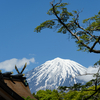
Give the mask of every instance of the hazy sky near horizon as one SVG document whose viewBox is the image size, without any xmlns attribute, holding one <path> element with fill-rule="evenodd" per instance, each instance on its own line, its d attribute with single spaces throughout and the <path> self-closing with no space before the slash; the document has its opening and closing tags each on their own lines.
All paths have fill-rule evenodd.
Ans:
<svg viewBox="0 0 100 100">
<path fill-rule="evenodd" d="M 55 59 L 53 58 L 59 57 L 63 59 L 68 59 L 73 60 L 86 67 L 92 66 L 96 61 L 100 59 L 100 54 L 96 54 L 79 51 L 77 51 L 77 46 L 74 41 L 75 40 L 69 39 L 68 35 L 66 34 L 56 33 L 56 30 L 45 29 L 39 33 L 34 32 L 34 29 L 41 23 L 46 20 L 54 18 L 53 17 L 46 14 L 47 12 L 51 7 L 50 2 L 53 0 L 1 0 L 0 3 L 0 15 L 1 13 L 0 20 L 0 69 L 4 71 L 14 71 L 15 73 L 14 66 L 16 64 L 20 71 L 26 62 L 27 62 L 27 67 L 25 71 L 25 72 L 30 70 L 44 63 L 45 61 Z M 76 10 L 82 11 L 82 13 L 80 13 L 80 22 L 82 26 L 82 21 L 83 19 L 91 17 L 97 14 L 100 9 L 99 4 L 100 4 L 100 0 L 62 0 L 62 2 L 65 2 L 69 3 L 68 8 L 69 11 Z M 55 4 L 57 1 L 59 0 L 55 0 Z"/>
</svg>

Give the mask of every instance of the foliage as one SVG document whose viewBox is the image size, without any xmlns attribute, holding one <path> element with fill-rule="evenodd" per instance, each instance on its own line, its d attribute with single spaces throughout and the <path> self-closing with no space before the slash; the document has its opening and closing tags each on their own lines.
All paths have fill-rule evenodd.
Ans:
<svg viewBox="0 0 100 100">
<path fill-rule="evenodd" d="M 92 91 L 96 88 L 93 86 L 91 87 L 90 87 L 85 91 L 70 91 L 64 96 L 65 100 L 87 100 L 87 96 L 88 97 L 94 93 L 96 91 Z M 96 96 L 98 98 L 95 100 L 99 100 L 100 98 L 100 92 L 98 91 L 95 95 L 90 98 L 89 100 L 93 100 Z M 99 89 L 99 86 L 98 87 Z"/>
<path fill-rule="evenodd" d="M 53 90 L 53 91 L 46 89 L 48 90 L 43 91 L 45 90 L 40 90 L 36 93 L 35 98 L 36 96 L 38 100 L 62 100 L 61 96 L 58 92 L 57 90 Z"/>
<path fill-rule="evenodd" d="M 36 100 L 87 100 L 87 96 L 88 97 L 93 94 L 94 92 L 95 94 L 90 98 L 88 99 L 91 100 L 100 100 L 100 90 L 100 86 L 97 87 L 97 89 L 99 89 L 98 93 L 97 91 L 96 94 L 94 90 L 95 90 L 95 86 L 91 86 L 91 87 L 85 89 L 87 90 L 82 91 L 81 89 L 80 91 L 74 90 L 75 91 L 70 90 L 69 92 L 59 92 L 56 90 L 50 91 L 52 90 L 40 90 L 35 94 L 33 94 L 39 98 Z M 89 84 L 88 82 L 87 84 Z"/>
<path fill-rule="evenodd" d="M 75 91 L 79 91 L 85 86 L 80 84 L 82 83 L 76 83 L 78 84 L 74 84 L 74 85 L 69 87 L 65 86 L 59 86 L 58 88 L 61 92 L 66 91 L 72 90 Z"/>
<path fill-rule="evenodd" d="M 35 93 L 31 94 L 38 100 L 39 100 L 39 98 Z"/>
<path fill-rule="evenodd" d="M 95 66 L 100 65 L 100 60 L 98 61 L 93 65 Z"/>
<path fill-rule="evenodd" d="M 23 100 L 33 100 L 35 99 L 31 99 L 29 96 L 26 98 L 22 97 L 25 99 Z"/>
<path fill-rule="evenodd" d="M 100 38 L 99 34 L 96 33 L 99 32 L 100 32 L 100 12 L 99 10 L 98 14 L 92 17 L 88 18 L 84 20 L 83 19 L 83 24 L 85 24 L 83 28 L 79 23 L 79 16 L 80 12 L 76 11 L 69 12 L 67 8 L 68 4 L 69 3 L 61 3 L 61 2 L 54 4 L 54 2 L 51 2 L 52 8 L 46 13 L 49 15 L 53 15 L 57 18 L 55 19 L 47 20 L 40 24 L 40 25 L 36 27 L 34 31 L 38 33 L 39 32 L 41 32 L 41 30 L 47 28 L 51 29 L 56 28 L 58 29 L 57 32 L 60 33 L 66 34 L 69 33 L 71 34 L 72 38 L 74 38 L 76 43 L 77 44 L 79 49 L 77 50 L 87 51 L 89 52 L 100 53 L 100 50 L 96 50 L 94 47 L 97 45 L 95 44 L 100 44 Z M 52 0 L 54 1 L 56 0 Z"/>
</svg>

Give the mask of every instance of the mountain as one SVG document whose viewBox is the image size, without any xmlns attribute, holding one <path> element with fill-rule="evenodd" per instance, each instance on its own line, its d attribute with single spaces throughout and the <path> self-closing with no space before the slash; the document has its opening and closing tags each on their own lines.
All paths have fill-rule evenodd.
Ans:
<svg viewBox="0 0 100 100">
<path fill-rule="evenodd" d="M 75 77 L 76 75 L 83 74 L 86 72 L 87 68 L 86 68 L 74 61 L 67 59 L 62 59 L 58 57 L 52 60 L 47 61 L 43 64 L 26 73 L 27 80 L 29 84 L 31 92 L 32 93 L 37 91 L 41 89 L 52 89 L 50 90 L 55 89 L 59 86 L 69 86 L 74 84 L 78 82 L 80 83 L 81 82 L 85 82 L 81 80 L 80 80 L 77 78 L 72 78 L 73 76 Z"/>
</svg>

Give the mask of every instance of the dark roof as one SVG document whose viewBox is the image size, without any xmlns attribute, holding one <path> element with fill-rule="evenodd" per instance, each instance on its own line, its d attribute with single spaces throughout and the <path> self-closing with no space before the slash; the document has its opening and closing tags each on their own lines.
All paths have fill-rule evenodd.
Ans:
<svg viewBox="0 0 100 100">
<path fill-rule="evenodd" d="M 8 98 L 11 98 L 11 100 L 25 100 L 15 92 L 10 88 L 9 89 L 9 85 L 8 87 L 7 85 L 2 79 L 1 77 L 0 86 L 0 91 L 2 91 L 4 95 L 6 93 L 8 95 Z M 3 98 L 7 98 L 7 97 L 3 97 Z M 1 94 L 0 92 L 1 96 L 3 95 Z"/>
<path fill-rule="evenodd" d="M 8 97 L 13 98 L 8 100 L 25 100 L 21 97 L 25 97 L 25 98 L 29 96 L 30 96 L 31 99 L 35 99 L 36 100 L 33 96 L 30 91 L 29 86 L 26 80 L 26 77 L 23 76 L 23 74 L 18 74 L 14 75 L 13 76 L 11 72 L 8 72 L 4 73 L 0 73 L 0 91 L 4 91 L 5 95 L 7 92 Z"/>
</svg>

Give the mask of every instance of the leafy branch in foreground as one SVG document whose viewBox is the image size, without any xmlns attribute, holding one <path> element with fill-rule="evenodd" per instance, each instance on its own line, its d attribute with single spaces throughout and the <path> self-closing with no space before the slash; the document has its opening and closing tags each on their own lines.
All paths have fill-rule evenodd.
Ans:
<svg viewBox="0 0 100 100">
<path fill-rule="evenodd" d="M 79 22 L 79 16 L 80 12 L 76 11 L 69 12 L 67 8 L 65 7 L 68 6 L 68 3 L 61 3 L 62 0 L 59 0 L 61 1 L 55 4 L 54 3 L 55 0 L 52 1 L 54 2 L 51 2 L 52 8 L 46 13 L 49 15 L 53 15 L 57 18 L 55 19 L 47 20 L 39 25 L 39 26 L 36 27 L 34 31 L 38 33 L 39 32 L 41 32 L 41 30 L 47 28 L 52 29 L 56 27 L 58 29 L 57 32 L 60 33 L 67 34 L 65 33 L 70 33 L 73 39 L 74 37 L 76 44 L 77 44 L 79 49 L 78 50 L 88 51 L 89 52 L 100 53 L 100 49 L 96 50 L 95 48 L 97 44 L 100 44 L 100 37 L 98 33 L 99 31 L 100 33 L 100 12 L 99 10 L 98 14 L 92 17 L 88 18 L 84 20 L 83 19 L 83 24 L 85 24 L 84 26 L 86 27 L 82 27 L 83 25 L 81 26 Z M 87 24 L 88 22 L 88 26 Z"/>
</svg>

